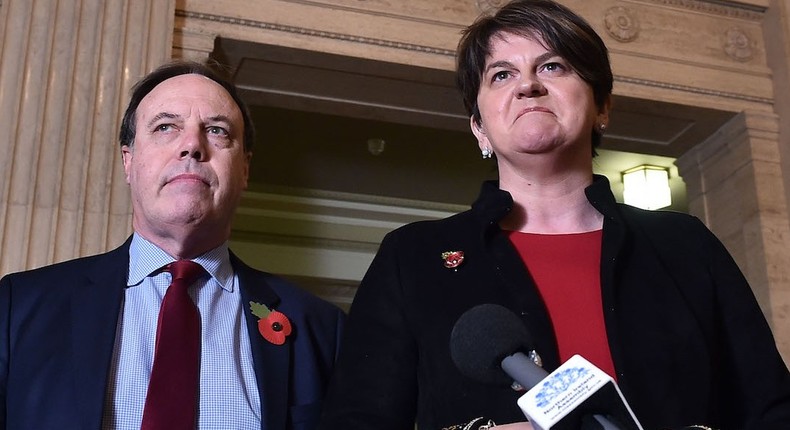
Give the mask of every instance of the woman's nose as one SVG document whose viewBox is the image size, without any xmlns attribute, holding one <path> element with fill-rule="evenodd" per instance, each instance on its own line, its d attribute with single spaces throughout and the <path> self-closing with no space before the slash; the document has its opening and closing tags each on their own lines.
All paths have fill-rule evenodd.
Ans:
<svg viewBox="0 0 790 430">
<path fill-rule="evenodd" d="M 525 74 L 523 76 L 514 90 L 514 94 L 516 98 L 531 97 L 537 97 L 545 94 L 545 87 L 534 74 Z"/>
</svg>

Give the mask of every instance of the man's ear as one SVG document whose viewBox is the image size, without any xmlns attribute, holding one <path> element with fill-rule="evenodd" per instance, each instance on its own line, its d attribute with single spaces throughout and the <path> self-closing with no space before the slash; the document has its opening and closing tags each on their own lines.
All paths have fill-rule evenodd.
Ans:
<svg viewBox="0 0 790 430">
<path fill-rule="evenodd" d="M 125 175 L 127 184 L 130 183 L 130 174 L 131 164 L 133 156 L 133 148 L 127 145 L 121 146 L 122 155 L 122 159 L 124 167 Z"/>
<path fill-rule="evenodd" d="M 251 160 L 253 154 L 252 151 L 246 151 L 244 157 L 245 157 L 243 177 L 243 189 L 247 190 Z"/>
</svg>

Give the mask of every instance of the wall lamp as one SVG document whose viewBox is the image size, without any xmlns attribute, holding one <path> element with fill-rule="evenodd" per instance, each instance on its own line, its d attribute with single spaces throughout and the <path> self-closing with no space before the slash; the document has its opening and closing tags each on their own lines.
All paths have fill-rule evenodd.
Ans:
<svg viewBox="0 0 790 430">
<path fill-rule="evenodd" d="M 669 185 L 669 170 L 663 167 L 648 165 L 642 165 L 622 172 L 622 178 L 624 186 L 623 197 L 625 203 L 632 206 L 650 210 L 660 209 L 671 205 L 671 191 Z"/>
</svg>

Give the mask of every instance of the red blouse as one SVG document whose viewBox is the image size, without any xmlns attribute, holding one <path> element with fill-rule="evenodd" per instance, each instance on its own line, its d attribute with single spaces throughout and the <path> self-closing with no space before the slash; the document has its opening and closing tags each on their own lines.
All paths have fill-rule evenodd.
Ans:
<svg viewBox="0 0 790 430">
<path fill-rule="evenodd" d="M 510 241 L 514 244 L 534 281 L 547 309 L 553 325 L 558 346 L 560 360 L 564 362 L 577 353 L 616 379 L 616 375 L 610 351 L 604 322 L 600 278 L 600 267 L 602 230 L 589 232 L 568 234 L 540 234 L 516 232 L 508 232 Z"/>
</svg>

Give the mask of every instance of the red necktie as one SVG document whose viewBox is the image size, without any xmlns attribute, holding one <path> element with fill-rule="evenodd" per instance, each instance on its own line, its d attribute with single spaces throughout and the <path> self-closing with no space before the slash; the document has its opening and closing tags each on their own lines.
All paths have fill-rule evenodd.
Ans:
<svg viewBox="0 0 790 430">
<path fill-rule="evenodd" d="M 188 260 L 179 260 L 166 266 L 165 271 L 172 273 L 172 281 L 164 297 L 159 314 L 154 361 L 149 384 L 142 421 L 141 430 L 194 430 L 195 424 L 199 383 L 200 351 L 200 321 L 198 311 L 187 291 L 188 287 L 205 271 L 200 265 Z"/>
</svg>

